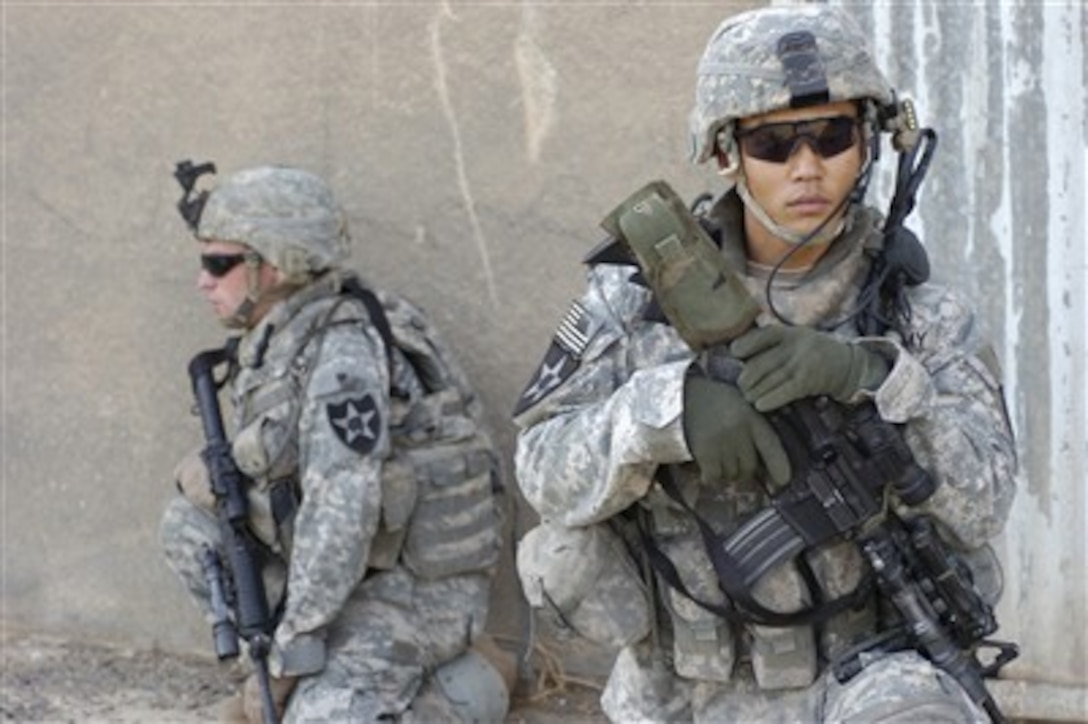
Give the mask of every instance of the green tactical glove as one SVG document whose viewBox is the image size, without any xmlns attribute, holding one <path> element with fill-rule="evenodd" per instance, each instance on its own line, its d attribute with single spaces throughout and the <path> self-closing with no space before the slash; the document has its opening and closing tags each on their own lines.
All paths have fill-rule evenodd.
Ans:
<svg viewBox="0 0 1088 724">
<path fill-rule="evenodd" d="M 689 375 L 685 381 L 684 396 L 683 426 L 689 448 L 700 470 L 704 482 L 710 484 L 737 479 L 751 479 L 755 477 L 761 460 L 772 481 L 780 485 L 787 483 L 791 476 L 789 459 L 778 436 L 768 421 L 747 402 L 736 387 L 696 375 Z"/>
<path fill-rule="evenodd" d="M 802 398 L 825 395 L 841 402 L 847 402 L 861 389 L 877 389 L 888 375 L 889 365 L 884 358 L 858 345 L 843 341 L 813 328 L 775 325 L 751 330 L 733 341 L 730 346 L 730 353 L 745 363 L 736 383 L 746 399 L 762 412 L 774 410 Z"/>
</svg>

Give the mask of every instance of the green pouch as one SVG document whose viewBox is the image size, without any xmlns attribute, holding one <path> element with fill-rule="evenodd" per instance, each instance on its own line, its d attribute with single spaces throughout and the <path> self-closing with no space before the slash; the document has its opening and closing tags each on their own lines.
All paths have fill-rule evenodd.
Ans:
<svg viewBox="0 0 1088 724">
<path fill-rule="evenodd" d="M 727 266 L 720 251 L 672 188 L 664 181 L 654 181 L 639 190 L 613 210 L 600 224 L 603 228 L 628 246 L 638 262 L 665 315 L 681 337 L 693 350 L 699 350 L 731 340 L 752 326 L 760 311 L 758 306 L 734 271 Z"/>
</svg>

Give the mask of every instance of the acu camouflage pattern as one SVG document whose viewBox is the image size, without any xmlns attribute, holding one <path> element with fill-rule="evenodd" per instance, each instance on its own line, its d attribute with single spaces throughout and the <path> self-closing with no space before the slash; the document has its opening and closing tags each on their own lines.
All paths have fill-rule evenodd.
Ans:
<svg viewBox="0 0 1088 724">
<path fill-rule="evenodd" d="M 694 107 L 690 119 L 694 161 L 701 164 L 715 152 L 718 133 L 739 119 L 790 107 L 791 95 L 777 50 L 778 41 L 786 33 L 807 30 L 814 35 L 827 79 L 830 102 L 869 98 L 881 105 L 893 102 L 892 90 L 873 60 L 867 39 L 853 20 L 842 9 L 822 4 L 762 8 L 728 17 L 713 34 L 698 65 Z"/>
<path fill-rule="evenodd" d="M 619 648 L 641 639 L 650 632 L 651 625 L 644 584 L 624 548 L 624 543 L 605 525 L 570 528 L 549 525 L 545 522 L 529 531 L 518 546 L 516 564 L 527 601 L 531 607 L 549 616 L 557 631 L 566 630 L 607 647 Z"/>
<path fill-rule="evenodd" d="M 670 327 L 642 318 L 651 293 L 630 280 L 633 267 L 599 265 L 588 271 L 588 289 L 577 302 L 585 311 L 588 343 L 576 369 L 549 393 L 515 417 L 521 429 L 514 461 L 523 496 L 550 527 L 576 529 L 604 525 L 624 511 L 648 517 L 656 540 L 692 592 L 715 602 L 722 597 L 694 521 L 653 481 L 658 465 L 673 464 L 681 494 L 725 537 L 768 502 L 759 481 L 731 481 L 715 489 L 701 484 L 684 439 L 682 417 L 684 375 L 696 357 Z M 1015 491 L 1015 452 L 997 373 L 983 361 L 991 354 L 972 310 L 951 291 L 931 283 L 907 289 L 914 311 L 906 334 L 859 339 L 852 323 L 841 323 L 832 331 L 880 353 L 893 363 L 886 381 L 869 395 L 884 419 L 904 425 L 906 437 L 920 465 L 931 471 L 940 488 L 919 510 L 935 516 L 948 538 L 964 549 L 980 547 L 1003 529 Z M 829 675 L 819 666 L 877 631 L 876 601 L 830 619 L 817 632 L 808 627 L 783 630 L 731 626 L 661 584 L 641 599 L 665 622 L 660 631 L 622 647 L 601 702 L 613 721 L 656 721 L 678 717 L 709 721 L 754 720 L 759 712 L 783 711 L 785 720 L 808 721 L 831 703 Z M 798 324 L 814 325 L 845 320 L 868 270 L 868 254 L 881 244 L 879 213 L 860 206 L 849 215 L 845 230 L 814 268 L 801 276 L 773 280 L 775 308 Z M 742 206 L 735 193 L 728 193 L 711 211 L 723 228 L 722 253 L 766 311 L 766 270 L 746 266 L 741 230 Z M 805 554 L 827 600 L 855 589 L 865 565 L 855 545 L 841 542 Z M 808 601 L 793 562 L 768 572 L 754 592 L 762 604 L 786 612 Z M 884 669 L 869 667 L 849 682 L 859 707 L 908 695 L 916 680 L 903 673 L 875 676 Z M 958 687 L 945 682 L 938 688 L 967 721 L 977 714 Z M 924 683 L 946 678 L 916 656 Z M 764 312 L 758 324 L 776 323 Z M 607 632 L 616 622 L 597 624 Z"/>
<path fill-rule="evenodd" d="M 296 282 L 316 272 L 336 266 L 348 258 L 350 240 L 346 216 L 323 180 L 304 170 L 275 166 L 266 166 L 237 172 L 216 187 L 209 196 L 201 214 L 197 239 L 238 242 L 249 246 Z"/>
<path fill-rule="evenodd" d="M 444 698 L 428 695 L 435 669 L 465 652 L 486 623 L 490 579 L 499 554 L 501 518 L 495 491 L 497 468 L 486 431 L 481 427 L 478 399 L 446 388 L 430 396 L 398 347 L 393 356 L 392 380 L 383 342 L 360 303 L 339 293 L 345 275 L 332 271 L 279 304 L 241 339 L 231 390 L 237 432 L 231 447 L 240 469 L 252 479 L 250 529 L 266 548 L 265 574 L 272 607 L 282 606 L 269 663 L 274 675 L 302 676 L 286 711 L 286 721 L 369 721 L 384 716 L 407 716 L 421 695 L 432 717 Z M 179 496 L 167 509 L 160 531 L 168 560 L 206 613 L 208 592 L 197 556 L 202 545 L 220 542 L 213 512 Z M 422 336 L 422 316 L 405 301 L 383 293 L 394 326 L 414 317 Z M 369 437 L 364 447 L 345 435 L 345 414 L 358 416 L 353 434 Z M 463 374 L 455 366 L 446 373 L 468 390 Z M 416 453 L 422 451 L 431 467 L 417 465 Z M 283 493 L 292 494 L 298 505 L 283 505 Z"/>
<path fill-rule="evenodd" d="M 862 673 L 842 685 L 827 671 L 811 687 L 780 691 L 762 691 L 748 678 L 736 678 L 725 685 L 671 676 L 667 655 L 646 642 L 620 650 L 602 697 L 602 707 L 613 722 L 694 722 L 700 724 L 718 724 L 722 722 L 758 722 L 762 724 L 795 724 L 806 722 L 909 724 L 986 724 L 990 721 L 951 677 L 914 652 L 897 652 L 882 657 L 866 666 Z"/>
</svg>

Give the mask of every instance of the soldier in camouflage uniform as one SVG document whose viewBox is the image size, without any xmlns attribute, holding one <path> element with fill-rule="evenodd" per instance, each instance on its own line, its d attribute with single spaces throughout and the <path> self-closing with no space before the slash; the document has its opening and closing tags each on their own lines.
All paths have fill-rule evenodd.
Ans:
<svg viewBox="0 0 1088 724">
<path fill-rule="evenodd" d="M 755 10 L 726 19 L 713 35 L 699 64 L 692 128 L 696 162 L 715 161 L 730 187 L 708 212 L 723 255 L 762 308 L 756 326 L 720 352 L 740 363 L 741 374 L 731 384 L 699 374 L 700 359 L 671 326 L 650 318 L 651 291 L 632 280 L 631 266 L 597 263 L 588 270 L 588 290 L 572 305 L 514 413 L 519 433 L 515 464 L 520 489 L 542 520 L 519 544 L 517 567 L 529 602 L 564 628 L 618 651 L 601 702 L 612 721 L 987 721 L 987 717 L 954 679 L 916 651 L 861 646 L 882 631 L 876 595 L 820 624 L 783 627 L 730 623 L 655 576 L 640 541 L 624 534 L 627 519 L 640 518 L 694 597 L 720 604 L 724 596 L 692 514 L 664 492 L 659 475 L 666 466 L 685 500 L 724 536 L 766 505 L 768 490 L 791 479 L 790 459 L 764 414 L 800 398 L 825 395 L 851 406 L 870 400 L 885 421 L 900 424 L 916 460 L 937 482 L 936 494 L 901 516 L 927 514 L 937 520 L 943 537 L 972 561 L 992 559 L 987 542 L 1002 531 L 1014 495 L 1015 454 L 996 361 L 971 307 L 953 291 L 928 282 L 901 288 L 899 321 L 878 334 L 862 335 L 856 324 L 862 289 L 884 242 L 881 215 L 861 199 L 883 131 L 895 131 L 897 100 L 868 52 L 864 35 L 841 10 L 816 4 Z M 757 602 L 783 612 L 856 589 L 867 565 L 854 542 L 840 540 L 802 555 L 766 573 L 753 588 Z M 982 581 L 992 604 L 1001 585 Z M 845 665 L 842 680 L 832 674 L 831 662 Z"/>
<path fill-rule="evenodd" d="M 502 721 L 509 703 L 503 679 L 473 647 L 486 622 L 490 583 L 499 552 L 501 515 L 495 499 L 497 470 L 477 399 L 459 369 L 454 369 L 454 390 L 442 391 L 443 399 L 428 399 L 420 378 L 399 348 L 389 348 L 360 300 L 342 292 L 353 274 L 340 268 L 350 250 L 346 219 L 323 180 L 307 172 L 285 167 L 262 167 L 235 173 L 209 193 L 194 229 L 201 246 L 200 289 L 222 322 L 242 334 L 228 382 L 234 414 L 233 458 L 252 484 L 248 489 L 251 534 L 260 542 L 270 609 L 278 612 L 269 659 L 273 696 L 284 721 Z M 179 495 L 168 505 L 160 527 L 167 560 L 209 618 L 209 589 L 199 561 L 201 549 L 221 542 L 205 467 L 195 455 L 178 467 Z M 239 696 L 225 703 L 223 719 L 262 722 L 258 684 L 252 675 Z M 380 291 L 391 325 L 423 331 L 422 317 L 407 301 Z M 433 470 L 418 464 L 429 454 Z"/>
</svg>

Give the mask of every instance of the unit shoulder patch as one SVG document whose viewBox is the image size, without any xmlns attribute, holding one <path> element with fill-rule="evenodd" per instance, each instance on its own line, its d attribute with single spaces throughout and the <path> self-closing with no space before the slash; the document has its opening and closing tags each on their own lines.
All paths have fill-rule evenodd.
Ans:
<svg viewBox="0 0 1088 724">
<path fill-rule="evenodd" d="M 562 319 L 555 333 L 540 365 L 523 391 L 512 414 L 516 417 L 543 399 L 568 379 L 579 366 L 581 359 L 591 340 L 590 331 L 590 317 L 584 306 L 578 301 L 574 301 Z"/>
<path fill-rule="evenodd" d="M 338 402 L 329 402 L 326 406 L 326 412 L 330 426 L 340 441 L 350 449 L 362 455 L 370 453 L 376 446 L 380 438 L 382 427 L 382 422 L 376 401 L 369 392 L 344 399 Z"/>
</svg>

